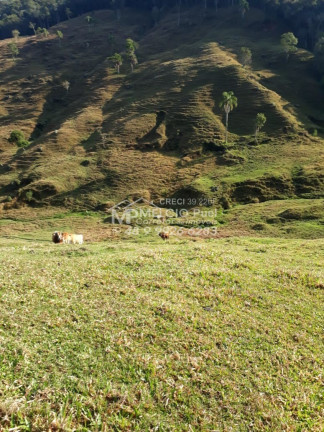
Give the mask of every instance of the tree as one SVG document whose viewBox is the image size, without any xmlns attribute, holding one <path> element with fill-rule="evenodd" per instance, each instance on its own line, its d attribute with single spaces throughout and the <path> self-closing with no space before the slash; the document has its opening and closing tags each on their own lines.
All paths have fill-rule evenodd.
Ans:
<svg viewBox="0 0 324 432">
<path fill-rule="evenodd" d="M 86 21 L 88 25 L 88 30 L 90 33 L 91 25 L 92 24 L 94 20 L 92 16 L 88 15 L 85 18 Z"/>
<path fill-rule="evenodd" d="M 123 63 L 122 57 L 119 53 L 116 53 L 107 59 L 113 63 L 115 68 L 116 68 L 118 75 L 120 72 L 120 67 Z"/>
<path fill-rule="evenodd" d="M 66 18 L 67 16 L 68 20 L 70 20 L 73 14 L 72 13 L 71 9 L 67 7 L 65 10 Z"/>
<path fill-rule="evenodd" d="M 12 30 L 12 35 L 15 41 L 19 41 L 18 40 L 20 34 L 19 30 L 15 29 L 16 30 Z"/>
<path fill-rule="evenodd" d="M 138 45 L 135 41 L 130 38 L 129 38 L 127 39 L 126 40 L 126 54 L 127 58 L 130 63 L 132 71 L 133 72 L 135 67 L 138 63 L 138 60 L 135 52 L 138 47 Z"/>
<path fill-rule="evenodd" d="M 70 82 L 68 80 L 64 80 L 62 83 L 63 88 L 68 92 L 70 88 Z"/>
<path fill-rule="evenodd" d="M 36 34 L 43 38 L 47 38 L 49 34 L 49 31 L 45 28 L 38 27 L 36 31 Z"/>
<path fill-rule="evenodd" d="M 133 40 L 131 38 L 127 38 L 126 41 L 126 52 L 128 53 L 133 52 L 134 54 L 137 48 L 138 48 L 138 44 Z"/>
<path fill-rule="evenodd" d="M 13 60 L 15 60 L 19 53 L 19 50 L 16 44 L 17 43 L 11 42 L 8 44 L 10 52 L 12 56 Z"/>
<path fill-rule="evenodd" d="M 267 120 L 267 119 L 264 113 L 258 113 L 256 117 L 255 130 L 255 140 L 257 143 L 257 138 L 258 134 L 260 131 L 264 126 Z"/>
<path fill-rule="evenodd" d="M 49 30 L 48 32 L 47 28 L 43 28 L 43 34 L 44 38 L 47 38 L 49 35 Z"/>
<path fill-rule="evenodd" d="M 178 24 L 180 24 L 182 8 L 198 5 L 206 11 L 205 6 L 214 5 L 216 12 L 219 5 L 225 6 L 238 5 L 240 0 L 91 0 L 0 0 L 0 32 L 1 38 L 10 36 L 12 29 L 16 28 L 23 34 L 31 21 L 42 27 L 48 27 L 59 21 L 62 16 L 70 19 L 72 14 L 78 16 L 85 13 L 90 15 L 92 11 L 106 7 L 114 9 L 118 20 L 125 5 L 131 8 L 146 11 L 156 8 L 153 19 L 156 20 L 159 15 L 157 9 L 162 13 L 172 8 L 178 13 Z M 279 16 L 285 26 L 298 29 L 301 41 L 307 49 L 313 49 L 317 38 L 323 31 L 323 0 L 245 0 L 255 7 L 263 10 L 269 18 L 273 16 Z M 246 7 L 241 13 L 246 13 Z"/>
<path fill-rule="evenodd" d="M 131 66 L 132 71 L 133 73 L 134 69 L 138 63 L 138 60 L 136 54 L 134 52 L 130 52 L 128 53 L 127 54 L 127 58 Z"/>
<path fill-rule="evenodd" d="M 36 36 L 36 24 L 31 22 L 29 24 L 29 28 L 31 28 Z"/>
<path fill-rule="evenodd" d="M 243 67 L 250 65 L 251 65 L 252 61 L 252 53 L 250 49 L 246 47 L 241 47 L 239 56 L 240 60 L 241 63 Z"/>
<path fill-rule="evenodd" d="M 122 9 L 124 8 L 125 4 L 125 0 L 111 0 L 111 4 L 113 7 L 115 11 L 116 15 L 117 21 L 120 21 L 122 13 Z"/>
<path fill-rule="evenodd" d="M 246 0 L 240 0 L 239 3 L 239 8 L 241 12 L 242 18 L 244 19 L 246 13 L 249 9 L 249 2 Z"/>
<path fill-rule="evenodd" d="M 182 5 L 182 0 L 177 0 L 178 17 L 177 22 L 178 27 L 180 26 L 181 22 Z"/>
<path fill-rule="evenodd" d="M 62 31 L 58 30 L 57 29 L 56 34 L 57 36 L 59 41 L 59 45 L 61 46 L 61 42 L 64 36 Z"/>
<path fill-rule="evenodd" d="M 43 28 L 39 27 L 36 29 L 36 34 L 42 36 L 43 34 Z"/>
<path fill-rule="evenodd" d="M 225 141 L 227 144 L 228 140 L 228 120 L 229 114 L 236 106 L 237 108 L 238 103 L 237 99 L 232 91 L 229 92 L 223 92 L 222 96 L 222 100 L 219 105 L 224 111 L 226 116 L 226 130 Z"/>
<path fill-rule="evenodd" d="M 289 60 L 290 54 L 294 53 L 298 50 L 297 49 L 298 40 L 292 32 L 288 32 L 281 35 L 281 44 L 283 51 L 286 55 L 287 62 Z"/>
</svg>

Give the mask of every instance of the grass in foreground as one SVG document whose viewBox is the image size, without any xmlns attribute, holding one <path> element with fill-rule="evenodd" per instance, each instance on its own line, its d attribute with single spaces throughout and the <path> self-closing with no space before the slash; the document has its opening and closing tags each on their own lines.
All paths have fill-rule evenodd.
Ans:
<svg viewBox="0 0 324 432">
<path fill-rule="evenodd" d="M 323 280 L 323 257 L 320 253 L 323 241 L 233 238 L 225 240 L 196 241 L 172 239 L 170 243 L 163 243 L 159 239 L 121 242 L 116 241 L 88 244 L 83 247 L 62 246 L 0 239 L 0 420 L 1 430 L 38 431 L 208 431 L 212 430 L 233 431 L 321 431 L 321 364 L 322 359 L 321 331 Z"/>
</svg>

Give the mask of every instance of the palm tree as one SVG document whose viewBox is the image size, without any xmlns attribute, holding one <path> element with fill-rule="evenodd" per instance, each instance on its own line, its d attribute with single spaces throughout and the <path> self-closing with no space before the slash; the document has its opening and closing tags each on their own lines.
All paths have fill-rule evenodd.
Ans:
<svg viewBox="0 0 324 432">
<path fill-rule="evenodd" d="M 234 91 L 230 91 L 228 92 L 223 92 L 222 96 L 222 100 L 219 105 L 219 107 L 223 109 L 225 111 L 226 117 L 226 130 L 225 141 L 227 144 L 228 138 L 228 121 L 229 113 L 238 105 L 238 101 L 233 92 Z"/>
<path fill-rule="evenodd" d="M 138 44 L 133 40 L 129 38 L 127 39 L 126 40 L 126 56 L 130 63 L 132 71 L 133 72 L 135 67 L 138 63 L 138 60 L 136 54 L 136 49 L 138 48 Z"/>
<path fill-rule="evenodd" d="M 36 24 L 31 22 L 29 24 L 29 28 L 31 28 L 36 36 Z"/>
<path fill-rule="evenodd" d="M 138 60 L 136 54 L 133 52 L 129 52 L 131 53 L 127 53 L 127 57 L 130 63 L 132 72 L 134 72 L 134 69 L 138 63 Z"/>
<path fill-rule="evenodd" d="M 88 25 L 88 30 L 90 33 L 90 25 L 92 24 L 94 20 L 92 16 L 88 15 L 85 17 L 85 19 Z"/>
<path fill-rule="evenodd" d="M 132 38 L 127 38 L 126 41 L 126 52 L 129 53 L 135 53 L 136 49 L 138 49 L 138 43 L 131 39 Z"/>
<path fill-rule="evenodd" d="M 63 88 L 68 92 L 70 88 L 70 82 L 68 80 L 64 80 L 62 83 Z"/>
<path fill-rule="evenodd" d="M 120 66 L 121 66 L 123 62 L 122 57 L 119 53 L 115 53 L 114 55 L 108 58 L 108 60 L 112 62 L 114 65 L 116 69 L 118 74 L 120 73 Z"/>
<path fill-rule="evenodd" d="M 65 11 L 66 17 L 67 15 L 68 20 L 70 20 L 72 16 L 72 12 L 70 8 L 66 8 Z"/>
<path fill-rule="evenodd" d="M 239 6 L 241 13 L 243 20 L 244 18 L 246 13 L 249 9 L 249 2 L 246 0 L 240 0 L 239 2 Z"/>
<path fill-rule="evenodd" d="M 56 35 L 59 41 L 59 45 L 61 48 L 61 42 L 64 36 L 62 31 L 58 30 L 56 31 Z"/>
<path fill-rule="evenodd" d="M 267 120 L 267 119 L 264 113 L 258 113 L 256 117 L 255 130 L 255 140 L 257 144 L 257 138 L 258 134 L 260 131 L 264 126 Z"/>
<path fill-rule="evenodd" d="M 180 26 L 181 22 L 181 12 L 182 4 L 182 0 L 177 0 L 178 16 L 177 23 L 178 27 Z"/>
</svg>

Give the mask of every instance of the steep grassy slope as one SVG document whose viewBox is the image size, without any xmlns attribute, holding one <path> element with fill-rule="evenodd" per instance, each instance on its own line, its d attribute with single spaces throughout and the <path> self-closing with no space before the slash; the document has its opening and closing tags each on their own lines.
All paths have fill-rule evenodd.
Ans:
<svg viewBox="0 0 324 432">
<path fill-rule="evenodd" d="M 217 187 L 216 198 L 220 200 L 226 196 L 227 201 L 250 202 L 300 196 L 315 198 L 322 195 L 323 184 L 322 139 L 310 137 L 305 130 L 319 129 L 323 119 L 323 93 L 310 71 L 311 55 L 301 50 L 287 65 L 280 56 L 278 42 L 283 29 L 279 22 L 270 30 L 263 25 L 264 15 L 253 9 L 243 24 L 232 11 L 222 11 L 218 16 L 203 20 L 198 10 L 193 10 L 183 17 L 183 25 L 178 29 L 175 15 L 171 14 L 151 30 L 145 15 L 125 14 L 120 24 L 116 22 L 113 14 L 108 11 L 95 13 L 95 26 L 87 28 L 83 17 L 66 22 L 59 27 L 64 33 L 62 47 L 53 35 L 47 40 L 24 38 L 19 41 L 20 55 L 16 63 L 10 60 L 7 40 L 0 43 L 1 66 L 0 75 L 0 154 L 2 165 L 0 169 L 0 194 L 5 200 L 9 196 L 25 201 L 28 190 L 33 192 L 32 202 L 47 202 L 95 206 L 106 200 L 115 200 L 143 193 L 156 197 L 173 194 L 189 188 L 202 195 L 211 196 L 211 187 Z M 140 63 L 133 75 L 126 63 L 118 76 L 105 59 L 112 53 L 123 49 L 126 37 L 131 37 L 140 43 L 138 54 Z M 231 144 L 226 148 L 222 147 L 224 131 L 222 113 L 218 106 L 222 92 L 233 89 L 239 100 L 239 106 L 230 116 Z M 12 129 L 20 129 L 33 139 L 31 146 L 24 151 L 18 151 L 6 141 Z M 260 145 L 254 147 L 251 136 L 257 112 L 264 112 L 268 119 Z M 254 71 L 243 69 L 235 56 L 241 45 L 250 46 L 254 54 Z M 61 85 L 66 79 L 72 84 L 68 93 Z M 115 47 L 109 41 L 110 31 L 115 35 Z M 303 91 L 306 82 L 307 92 Z"/>
</svg>

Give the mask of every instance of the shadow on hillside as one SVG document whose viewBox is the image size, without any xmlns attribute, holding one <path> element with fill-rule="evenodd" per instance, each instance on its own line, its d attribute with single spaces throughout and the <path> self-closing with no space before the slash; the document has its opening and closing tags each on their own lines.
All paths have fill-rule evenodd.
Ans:
<svg viewBox="0 0 324 432">
<path fill-rule="evenodd" d="M 25 108 L 20 110 L 19 106 L 19 102 L 13 99 L 13 103 L 14 102 L 17 109 L 15 109 L 14 116 L 14 120 L 15 122 L 27 120 L 25 119 L 28 118 L 32 117 L 34 110 L 33 108 L 27 109 Z M 2 126 L 8 126 L 12 125 L 13 119 L 11 114 L 4 116 L 1 117 L 1 122 Z"/>
<path fill-rule="evenodd" d="M 82 200 L 85 195 L 89 196 L 89 195 L 100 190 L 110 189 L 110 190 L 118 187 L 119 183 L 122 179 L 120 175 L 112 170 L 110 172 L 106 172 L 106 177 L 102 180 L 94 180 L 87 183 L 83 184 L 72 190 L 58 194 L 53 197 L 48 198 L 50 202 L 55 205 L 64 203 L 71 198 L 75 200 Z M 87 203 L 83 201 L 83 205 L 87 206 Z"/>
<path fill-rule="evenodd" d="M 102 87 L 103 80 L 106 76 L 106 67 L 104 63 L 106 56 L 98 56 L 98 52 L 93 52 L 93 46 L 86 48 L 77 40 L 70 43 L 64 42 L 61 50 L 54 38 L 46 40 L 37 40 L 33 39 L 26 42 L 24 46 L 20 48 L 19 58 L 6 70 L 0 73 L 0 82 L 5 82 L 8 86 L 6 97 L 8 101 L 8 110 L 10 114 L 2 118 L 3 123 L 9 125 L 14 121 L 30 119 L 35 115 L 35 95 L 40 92 L 46 94 L 46 98 L 42 112 L 38 117 L 35 127 L 29 139 L 37 140 L 43 134 L 61 127 L 62 123 L 75 117 L 77 113 L 86 107 L 96 102 L 96 91 Z M 70 88 L 67 92 L 61 83 L 67 80 L 70 84 Z M 83 55 L 74 55 L 75 50 Z"/>
<path fill-rule="evenodd" d="M 62 78 L 58 78 L 54 81 L 52 89 L 48 92 L 42 113 L 38 118 L 37 123 L 31 135 L 31 139 L 35 140 L 45 133 L 55 130 L 59 130 L 64 123 L 72 119 L 85 108 L 92 104 L 96 104 L 96 91 L 102 87 L 102 81 L 106 75 L 106 69 L 98 67 L 93 72 L 91 76 L 91 84 L 88 76 L 69 77 L 66 73 Z M 67 91 L 62 84 L 65 80 L 69 81 L 71 88 Z"/>
</svg>

